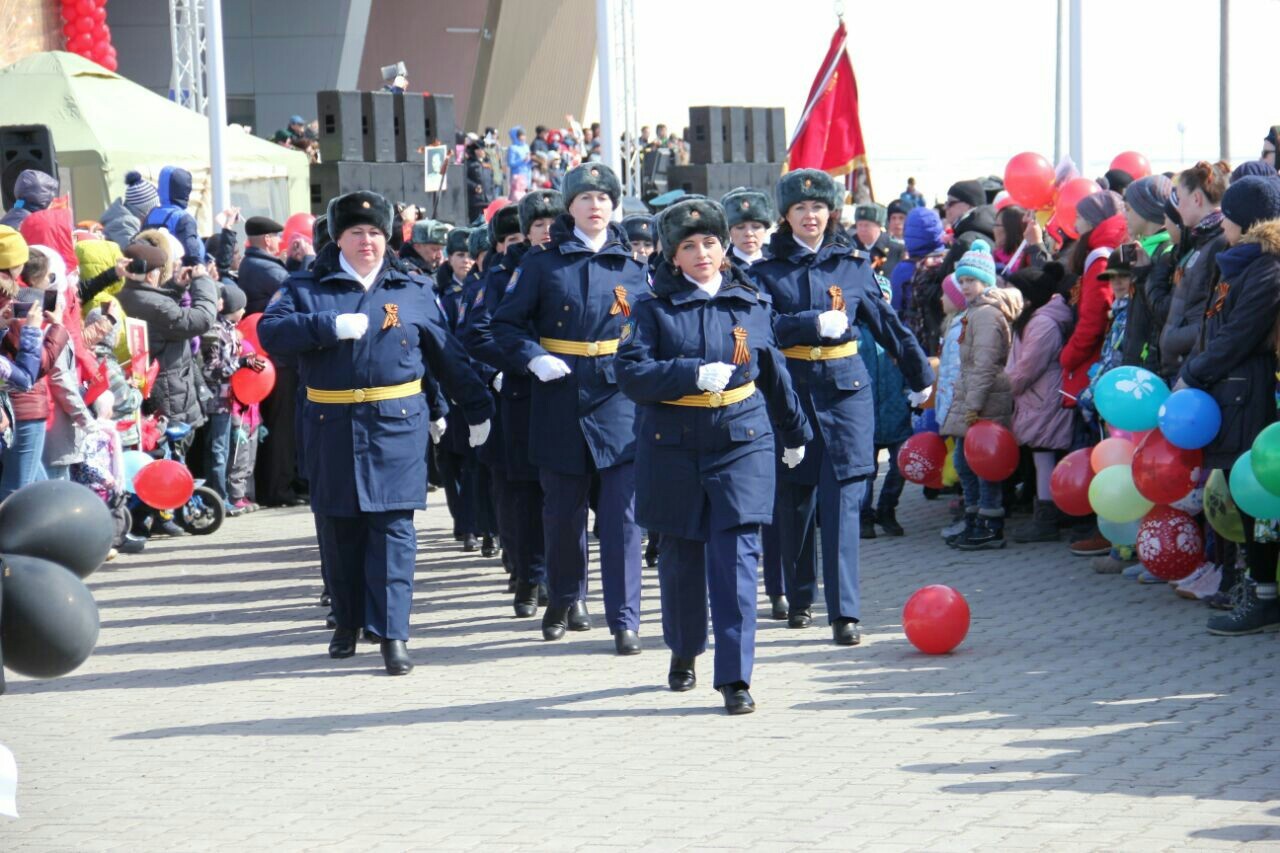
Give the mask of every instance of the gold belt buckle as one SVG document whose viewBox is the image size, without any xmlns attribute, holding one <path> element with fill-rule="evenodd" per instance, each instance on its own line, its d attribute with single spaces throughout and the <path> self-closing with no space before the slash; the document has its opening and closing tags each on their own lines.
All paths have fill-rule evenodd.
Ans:
<svg viewBox="0 0 1280 853">
<path fill-rule="evenodd" d="M 596 356 L 599 352 L 599 343 L 595 341 L 591 341 L 586 344 L 586 352 L 588 356 Z"/>
<path fill-rule="evenodd" d="M 357 388 L 353 390 L 352 394 L 353 398 L 356 403 L 362 403 L 365 399 L 365 393 L 364 389 Z"/>
<path fill-rule="evenodd" d="M 810 360 L 816 361 L 821 359 L 822 353 L 822 347 L 818 346 L 814 346 L 810 348 L 809 354 Z"/>
<path fill-rule="evenodd" d="M 711 392 L 709 395 L 709 406 L 712 408 L 717 408 L 723 405 L 723 392 Z"/>
</svg>

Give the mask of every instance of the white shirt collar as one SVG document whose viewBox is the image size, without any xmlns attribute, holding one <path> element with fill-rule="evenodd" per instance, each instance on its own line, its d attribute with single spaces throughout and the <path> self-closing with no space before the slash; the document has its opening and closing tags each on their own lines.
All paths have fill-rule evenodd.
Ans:
<svg viewBox="0 0 1280 853">
<path fill-rule="evenodd" d="M 694 284 L 697 289 L 712 297 L 716 295 L 722 284 L 722 274 L 718 271 L 712 280 L 706 283 L 699 283 L 685 273 L 681 273 L 689 282 Z"/>
<path fill-rule="evenodd" d="M 762 250 L 757 250 L 753 255 L 748 255 L 742 252 L 738 247 L 734 246 L 732 250 L 735 255 L 749 266 L 763 259 L 763 254 Z"/>
<path fill-rule="evenodd" d="M 798 238 L 795 238 L 795 243 L 805 252 L 811 254 L 817 254 L 817 249 L 809 246 L 806 242 Z M 820 242 L 819 247 L 822 246 Z"/>
<path fill-rule="evenodd" d="M 599 252 L 608 240 L 608 229 L 603 230 L 598 237 L 593 239 L 575 225 L 574 233 L 580 241 L 594 252 Z"/>
<path fill-rule="evenodd" d="M 377 267 L 367 277 L 361 277 L 340 251 L 339 256 L 340 266 L 345 272 L 360 283 L 365 290 L 368 290 L 377 279 L 378 275 L 381 270 L 381 266 Z"/>
</svg>

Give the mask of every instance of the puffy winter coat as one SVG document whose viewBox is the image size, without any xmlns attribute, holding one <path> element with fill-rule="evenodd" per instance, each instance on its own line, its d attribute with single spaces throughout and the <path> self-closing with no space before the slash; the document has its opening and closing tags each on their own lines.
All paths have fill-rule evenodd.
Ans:
<svg viewBox="0 0 1280 853">
<path fill-rule="evenodd" d="M 1210 222 L 1203 222 L 1192 230 L 1189 247 L 1180 260 L 1173 274 L 1173 289 L 1167 319 L 1160 337 L 1160 353 L 1164 374 L 1176 375 L 1185 359 L 1194 353 L 1211 292 L 1218 280 L 1218 267 L 1215 261 L 1217 254 L 1226 248 L 1226 239 L 1222 234 L 1220 214 L 1215 214 Z"/>
<path fill-rule="evenodd" d="M 1037 310 L 1023 329 L 1021 336 L 1013 335 L 1006 371 L 1014 402 L 1013 431 L 1020 445 L 1045 450 L 1070 448 L 1073 420 L 1072 412 L 1062 406 L 1061 383 L 1062 370 L 1057 357 L 1069 333 L 1073 320 L 1072 311 L 1061 296 L 1054 295 L 1048 303 Z"/>
<path fill-rule="evenodd" d="M 860 339 L 865 344 L 860 352 L 870 377 L 875 409 L 874 443 L 878 447 L 885 447 L 905 441 L 912 433 L 910 406 L 907 397 L 909 390 L 905 379 L 896 362 L 875 339 L 870 329 L 859 323 Z"/>
<path fill-rule="evenodd" d="M 57 180 L 48 174 L 36 170 L 28 169 L 19 174 L 14 185 L 15 206 L 0 219 L 0 223 L 19 230 L 22 223 L 31 213 L 46 209 L 57 194 L 58 186 Z"/>
<path fill-rule="evenodd" d="M 118 245 L 122 250 L 130 244 L 142 228 L 142 220 L 126 206 L 122 198 L 116 198 L 99 218 L 103 231 L 104 238 Z"/>
<path fill-rule="evenodd" d="M 1063 400 L 1063 405 L 1074 409 L 1076 399 L 1089 383 L 1088 369 L 1099 359 L 1108 323 L 1108 315 L 1114 296 L 1110 283 L 1100 278 L 1112 250 L 1127 239 L 1127 225 L 1123 214 L 1118 214 L 1103 221 L 1088 234 L 1088 255 L 1084 273 L 1073 292 L 1072 304 L 1077 314 L 1076 325 L 1061 352 L 1059 360 L 1063 370 L 1062 388 L 1066 395 Z"/>
<path fill-rule="evenodd" d="M 166 166 L 161 171 L 158 181 L 159 205 L 150 211 L 144 224 L 144 228 L 164 228 L 180 242 L 183 248 L 182 265 L 187 266 L 204 263 L 206 256 L 204 244 L 199 237 L 195 218 L 187 211 L 192 187 L 192 177 L 188 171 L 179 167 Z"/>
<path fill-rule="evenodd" d="M 941 431 L 943 436 L 964 436 L 967 431 L 966 414 L 976 411 L 981 419 L 995 421 L 1009 427 L 1013 411 L 1013 401 L 1010 382 L 1005 370 L 1011 342 L 1011 324 L 1021 312 L 1023 301 L 1021 293 L 1015 289 L 991 287 L 970 301 L 964 316 L 959 339 L 960 375 L 955 387 L 954 397 Z"/>
<path fill-rule="evenodd" d="M 1162 373 L 1160 358 L 1159 339 L 1168 315 L 1171 296 L 1171 281 L 1174 264 L 1174 250 L 1167 232 L 1162 231 L 1140 241 L 1150 261 L 1135 268 L 1132 287 L 1133 294 L 1129 311 L 1123 351 L 1123 364 L 1140 366 L 1158 374 Z"/>
<path fill-rule="evenodd" d="M 198 277 L 190 284 L 191 307 L 185 308 L 180 305 L 181 294 L 169 288 L 154 288 L 134 280 L 128 280 L 116 297 L 129 316 L 147 322 L 150 356 L 159 363 L 159 373 L 151 393 L 150 402 L 154 409 L 174 421 L 199 426 L 205 419 L 201 404 L 204 381 L 196 368 L 190 339 L 200 337 L 212 327 L 217 318 L 217 285 L 208 277 Z"/>
<path fill-rule="evenodd" d="M 956 386 L 959 380 L 960 371 L 959 337 L 963 327 L 964 310 L 954 314 L 948 315 L 944 322 L 944 326 L 941 338 L 937 387 L 936 414 L 939 423 L 944 423 L 955 395 Z"/>
<path fill-rule="evenodd" d="M 1255 224 L 1244 236 L 1240 244 L 1222 251 L 1215 258 L 1222 277 L 1206 309 L 1203 334 L 1197 353 L 1184 361 L 1179 377 L 1190 386 L 1210 392 L 1222 410 L 1222 425 L 1216 437 L 1205 449 L 1205 466 L 1228 470 L 1241 453 L 1249 449 L 1259 432 L 1276 419 L 1275 378 L 1277 363 L 1274 334 L 1280 310 L 1280 219 Z"/>
</svg>

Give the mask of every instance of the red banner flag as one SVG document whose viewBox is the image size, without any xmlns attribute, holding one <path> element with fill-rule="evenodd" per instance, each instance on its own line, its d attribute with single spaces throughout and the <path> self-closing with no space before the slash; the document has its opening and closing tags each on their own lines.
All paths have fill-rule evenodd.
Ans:
<svg viewBox="0 0 1280 853">
<path fill-rule="evenodd" d="M 791 143 L 784 171 L 805 168 L 819 169 L 836 177 L 867 167 L 866 150 L 859 119 L 857 85 L 851 62 L 846 51 L 847 32 L 841 19 L 817 76 L 814 81 Z"/>
</svg>

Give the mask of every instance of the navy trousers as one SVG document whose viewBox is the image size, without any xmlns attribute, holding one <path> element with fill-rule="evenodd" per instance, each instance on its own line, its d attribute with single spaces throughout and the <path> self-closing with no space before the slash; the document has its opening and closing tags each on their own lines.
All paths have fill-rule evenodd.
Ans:
<svg viewBox="0 0 1280 853">
<path fill-rule="evenodd" d="M 820 445 L 816 449 L 811 443 L 809 451 L 822 453 L 818 486 L 780 479 L 778 485 L 779 529 L 786 594 L 793 609 L 809 609 L 817 595 L 817 574 L 816 545 L 818 515 L 821 520 L 822 576 L 829 622 L 839 618 L 860 619 L 859 563 L 860 511 L 866 492 L 865 478 L 860 477 L 837 481 L 832 465 Z"/>
<path fill-rule="evenodd" d="M 762 555 L 762 570 L 764 587 L 766 594 L 771 597 L 785 595 L 784 586 L 780 537 L 777 521 L 777 511 L 775 507 L 775 523 L 761 526 L 760 534 Z"/>
<path fill-rule="evenodd" d="M 474 470 L 478 465 L 474 456 L 458 454 L 436 445 L 437 463 L 443 482 L 447 506 L 453 520 L 453 534 L 456 539 L 461 539 L 467 535 L 479 533 L 475 514 L 475 503 L 473 498 L 476 481 Z"/>
<path fill-rule="evenodd" d="M 355 517 L 316 515 L 323 565 L 327 573 L 335 618 L 340 627 L 352 629 L 364 628 L 385 639 L 408 640 L 416 551 L 416 537 L 412 510 L 363 513 Z"/>
<path fill-rule="evenodd" d="M 606 619 L 611 631 L 639 630 L 641 576 L 640 571 L 641 550 L 639 530 L 635 522 L 635 483 L 633 462 L 626 463 L 599 471 L 600 487 L 598 510 L 601 573 Z M 540 472 L 543 494 L 543 518 L 549 602 L 551 606 L 566 607 L 586 597 L 588 553 L 587 538 L 587 513 L 592 474 L 566 475 L 544 469 Z"/>
<path fill-rule="evenodd" d="M 710 599 L 710 615 L 715 637 L 714 686 L 719 687 L 739 681 L 751 684 L 756 629 L 757 569 L 761 549 L 758 525 L 741 525 L 718 529 L 720 520 L 712 504 L 704 529 L 706 541 L 690 540 L 664 534 L 658 563 L 664 643 L 678 656 L 691 658 L 704 652 L 707 644 L 708 592 Z"/>
<path fill-rule="evenodd" d="M 513 574 L 519 582 L 532 585 L 546 583 L 546 565 L 544 557 L 543 499 L 541 486 L 536 482 L 506 479 L 506 468 L 493 467 L 494 496 L 504 556 L 509 559 Z"/>
</svg>

